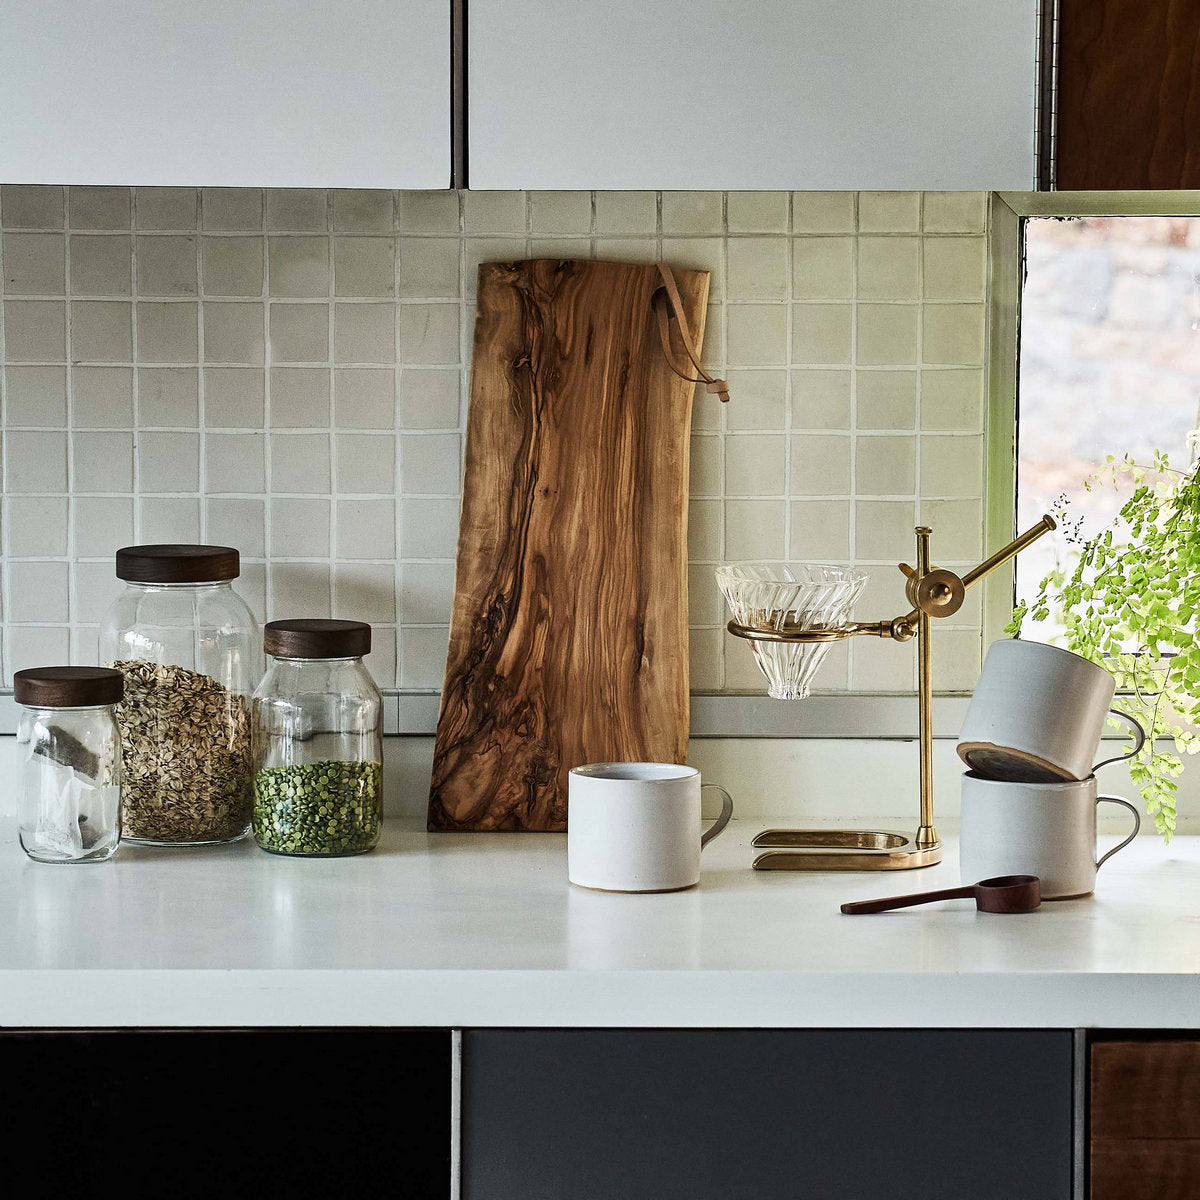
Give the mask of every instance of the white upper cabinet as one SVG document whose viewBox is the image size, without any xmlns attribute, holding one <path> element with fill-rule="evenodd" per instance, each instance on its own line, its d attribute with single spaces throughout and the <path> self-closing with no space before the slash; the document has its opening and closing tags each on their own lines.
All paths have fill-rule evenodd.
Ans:
<svg viewBox="0 0 1200 1200">
<path fill-rule="evenodd" d="M 0 0 L 0 178 L 5 182 L 174 185 L 446 189 L 450 185 L 451 0 Z"/>
<path fill-rule="evenodd" d="M 1034 186 L 1037 0 L 606 0 L 602 3 L 564 3 L 560 0 L 471 0 L 467 11 L 469 184 L 472 188 L 619 189 L 1027 189 Z"/>
</svg>

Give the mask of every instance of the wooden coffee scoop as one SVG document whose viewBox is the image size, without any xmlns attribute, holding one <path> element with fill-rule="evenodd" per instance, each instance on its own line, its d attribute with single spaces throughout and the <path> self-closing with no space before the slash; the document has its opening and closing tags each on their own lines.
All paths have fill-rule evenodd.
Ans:
<svg viewBox="0 0 1200 1200">
<path fill-rule="evenodd" d="M 1041 904 L 1040 881 L 1037 876 L 1023 875 L 991 877 L 972 885 L 880 899 L 841 904 L 841 912 L 848 914 L 866 914 L 950 899 L 974 897 L 978 911 L 996 913 L 1026 913 L 1037 909 Z"/>
</svg>

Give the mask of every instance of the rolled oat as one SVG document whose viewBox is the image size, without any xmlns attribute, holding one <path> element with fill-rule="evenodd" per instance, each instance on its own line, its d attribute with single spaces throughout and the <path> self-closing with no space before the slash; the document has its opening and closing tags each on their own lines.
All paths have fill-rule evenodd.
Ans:
<svg viewBox="0 0 1200 1200">
<path fill-rule="evenodd" d="M 209 676 L 174 665 L 161 665 L 140 659 L 109 662 L 125 676 L 124 700 L 116 708 L 122 739 L 123 790 L 122 803 L 123 835 L 127 838 L 162 843 L 192 843 L 230 840 L 247 832 L 253 809 L 253 779 L 249 711 L 247 701 Z"/>
</svg>

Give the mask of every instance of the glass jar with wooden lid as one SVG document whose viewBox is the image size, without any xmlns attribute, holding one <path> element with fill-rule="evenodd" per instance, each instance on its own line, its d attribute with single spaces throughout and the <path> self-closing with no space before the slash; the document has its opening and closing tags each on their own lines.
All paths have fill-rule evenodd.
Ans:
<svg viewBox="0 0 1200 1200">
<path fill-rule="evenodd" d="M 20 708 L 16 739 L 18 755 L 17 800 L 19 840 L 27 855 L 36 861 L 50 863 L 98 862 L 110 859 L 120 842 L 121 741 L 114 708 L 122 698 L 123 678 L 118 671 L 92 667 L 56 666 L 20 670 L 14 676 L 14 697 Z"/>
<path fill-rule="evenodd" d="M 126 547 L 116 552 L 116 573 L 126 586 L 109 611 L 100 630 L 99 661 L 123 673 L 125 694 L 117 713 L 122 735 L 124 781 L 122 800 L 123 836 L 134 841 L 166 845 L 193 845 L 232 841 L 249 831 L 252 803 L 250 699 L 262 673 L 261 643 L 255 618 L 232 584 L 241 571 L 238 551 L 232 547 L 184 544 L 153 544 Z"/>
<path fill-rule="evenodd" d="M 270 621 L 264 628 L 264 646 L 268 659 L 267 671 L 253 699 L 255 746 L 253 833 L 260 847 L 273 853 L 307 857 L 332 857 L 358 854 L 372 849 L 378 841 L 382 816 L 382 695 L 362 660 L 371 648 L 371 627 L 363 622 L 314 619 Z"/>
</svg>

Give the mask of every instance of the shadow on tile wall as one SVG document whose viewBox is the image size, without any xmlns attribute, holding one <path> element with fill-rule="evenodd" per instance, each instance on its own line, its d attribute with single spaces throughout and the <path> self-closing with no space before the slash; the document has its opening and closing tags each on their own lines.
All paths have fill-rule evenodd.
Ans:
<svg viewBox="0 0 1200 1200">
<path fill-rule="evenodd" d="M 734 401 L 724 408 L 701 392 L 695 408 L 690 519 L 692 678 L 695 691 L 762 690 L 746 647 L 728 639 L 711 569 L 723 559 L 792 558 L 859 562 L 873 575 L 862 609 L 874 617 L 898 609 L 898 573 L 918 518 L 935 524 L 939 559 L 968 566 L 981 552 L 986 259 L 984 193 L 492 193 L 49 187 L 0 187 L 0 357 L 4 439 L 3 678 L 26 664 L 95 660 L 96 625 L 116 589 L 111 552 L 130 541 L 213 541 L 240 547 L 244 565 L 240 589 L 261 617 L 331 615 L 370 620 L 376 628 L 371 667 L 382 685 L 422 691 L 440 687 L 451 604 L 476 267 L 483 261 L 530 256 L 665 260 L 714 273 L 705 358 L 732 382 Z M 913 656 L 902 647 L 834 647 L 819 682 L 824 689 L 911 690 Z M 978 600 L 937 639 L 939 687 L 971 686 L 980 665 Z"/>
</svg>

